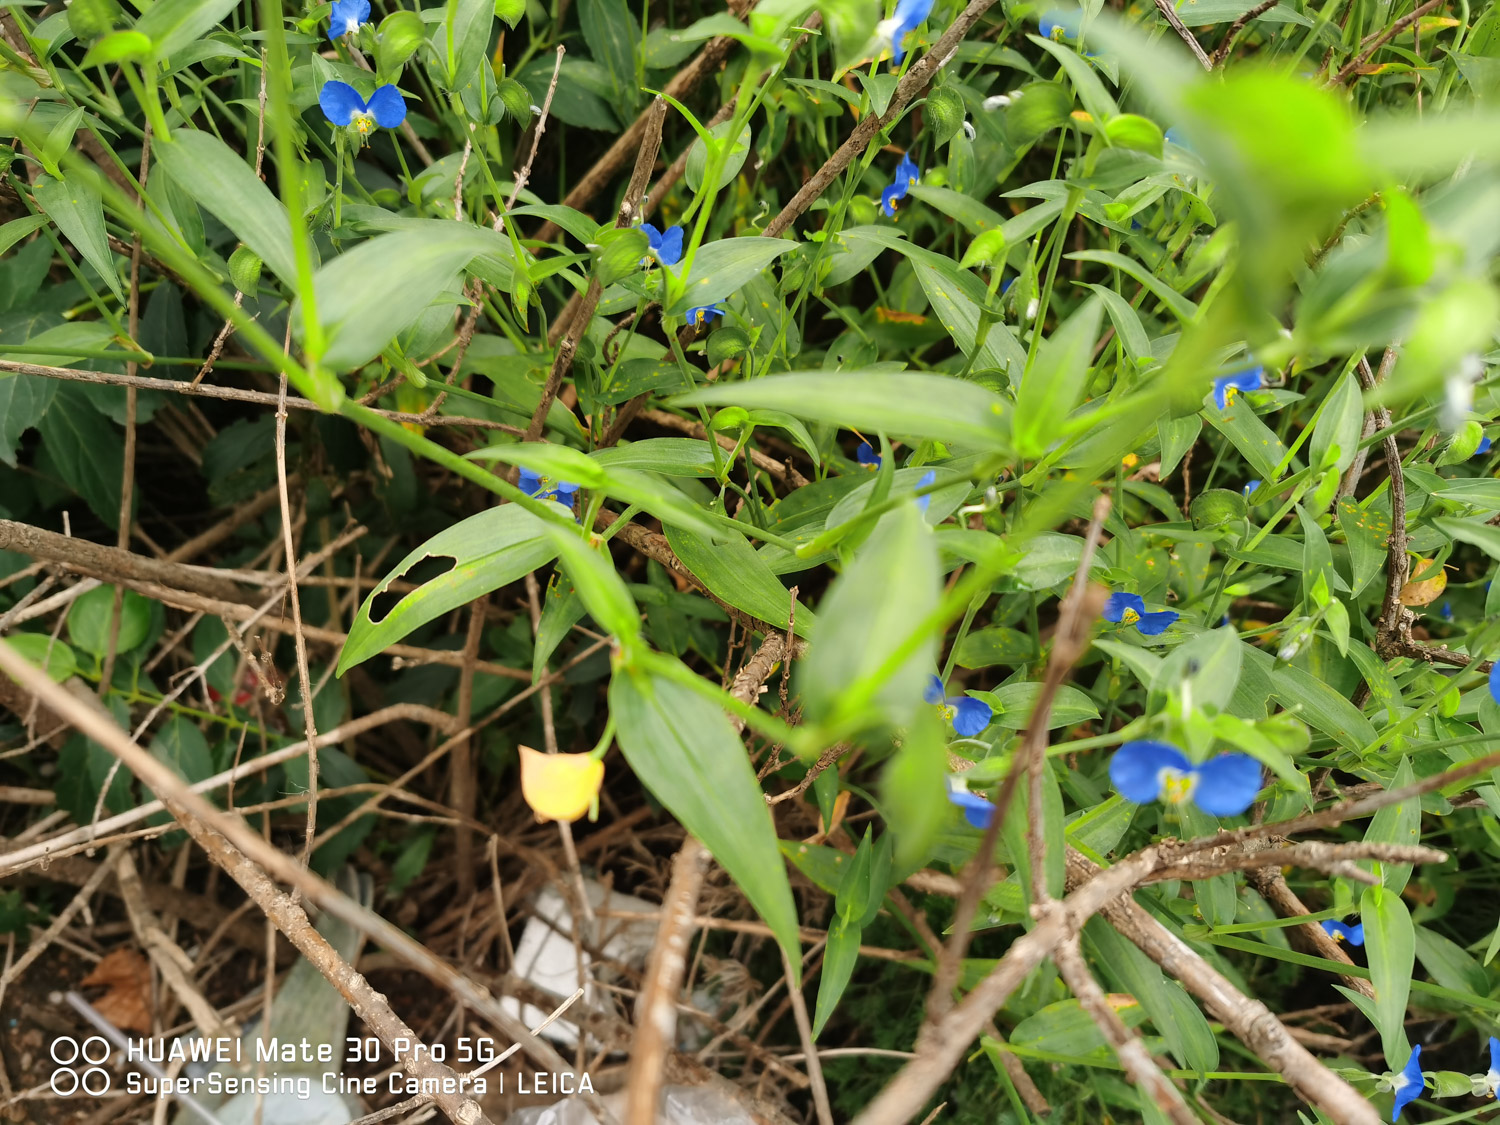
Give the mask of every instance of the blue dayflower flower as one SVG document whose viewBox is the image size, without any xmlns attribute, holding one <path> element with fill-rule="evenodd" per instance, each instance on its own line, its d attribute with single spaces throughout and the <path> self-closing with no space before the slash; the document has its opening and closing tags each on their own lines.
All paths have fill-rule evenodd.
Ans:
<svg viewBox="0 0 1500 1125">
<path fill-rule="evenodd" d="M 348 34 L 356 32 L 359 26 L 369 20 L 371 11 L 370 0 L 334 0 L 330 16 L 329 38 L 335 42 Z"/>
<path fill-rule="evenodd" d="M 642 265 L 649 265 L 652 256 L 664 266 L 676 266 L 681 260 L 684 234 L 681 226 L 673 226 L 661 231 L 651 223 L 643 223 L 640 229 L 646 234 L 649 243 L 650 255 L 642 259 Z"/>
<path fill-rule="evenodd" d="M 965 695 L 946 697 L 943 683 L 938 675 L 932 674 L 923 695 L 925 702 L 938 706 L 944 717 L 950 720 L 956 732 L 963 737 L 973 737 L 981 732 L 988 726 L 992 716 L 992 709 L 988 704 Z"/>
<path fill-rule="evenodd" d="M 1200 765 L 1195 765 L 1176 747 L 1162 742 L 1143 740 L 1124 743 L 1111 759 L 1109 769 L 1111 781 L 1122 796 L 1138 805 L 1160 800 L 1168 804 L 1177 804 L 1190 799 L 1204 812 L 1221 817 L 1241 815 L 1251 805 L 1261 786 L 1261 767 L 1254 759 L 1242 753 L 1222 753 Z"/>
<path fill-rule="evenodd" d="M 1170 610 L 1146 612 L 1144 601 L 1138 594 L 1117 592 L 1110 595 L 1106 602 L 1102 615 L 1106 621 L 1136 626 L 1143 635 L 1160 635 L 1180 617 L 1179 612 Z"/>
<path fill-rule="evenodd" d="M 361 137 L 368 136 L 374 127 L 393 128 L 400 126 L 406 118 L 406 105 L 397 87 L 391 84 L 385 84 L 376 89 L 367 103 L 355 88 L 344 82 L 332 80 L 325 83 L 319 94 L 319 103 L 327 119 L 336 126 L 356 128 Z"/>
<path fill-rule="evenodd" d="M 907 36 L 928 19 L 935 0 L 899 0 L 891 19 L 879 22 L 876 35 L 889 43 L 892 50 L 892 67 L 899 67 L 904 59 L 905 52 L 904 41 Z"/>
<path fill-rule="evenodd" d="M 959 778 L 951 778 L 948 797 L 949 801 L 963 810 L 966 821 L 973 827 L 982 831 L 988 829 L 994 816 L 995 806 L 991 801 L 977 794 L 971 793 Z"/>
<path fill-rule="evenodd" d="M 1450 601 L 1445 600 L 1441 605 L 1440 612 L 1442 619 L 1449 622 L 1453 621 L 1454 616 Z"/>
<path fill-rule="evenodd" d="M 1484 435 L 1475 450 L 1471 456 L 1477 456 L 1488 453 L 1492 446 L 1492 440 L 1490 436 Z"/>
<path fill-rule="evenodd" d="M 1392 1088 L 1394 1095 L 1392 1122 L 1398 1121 L 1403 1108 L 1412 1101 L 1417 1099 L 1424 1090 L 1424 1081 L 1420 1067 L 1419 1058 L 1422 1047 L 1418 1045 L 1413 1048 L 1407 1064 L 1400 1073 L 1395 1076 Z"/>
<path fill-rule="evenodd" d="M 566 506 L 572 505 L 574 495 L 579 488 L 579 484 L 562 481 L 556 481 L 531 469 L 523 467 L 520 472 L 518 484 L 523 492 L 540 500 L 554 500 Z"/>
<path fill-rule="evenodd" d="M 1174 126 L 1165 130 L 1164 141 L 1190 152 L 1195 151 L 1191 143 L 1184 134 L 1180 127 Z"/>
<path fill-rule="evenodd" d="M 936 482 L 936 474 L 934 470 L 929 470 L 917 482 L 917 490 L 924 489 Z M 930 495 L 919 495 L 917 499 L 917 506 L 921 512 L 926 513 L 931 499 Z"/>
<path fill-rule="evenodd" d="M 919 166 L 910 158 L 909 154 L 904 154 L 896 169 L 893 182 L 882 191 L 881 200 L 881 207 L 887 217 L 895 218 L 895 202 L 906 197 L 910 186 L 918 182 L 921 174 Z"/>
<path fill-rule="evenodd" d="M 1220 410 L 1225 410 L 1234 399 L 1237 393 L 1246 393 L 1262 389 L 1265 384 L 1263 368 L 1258 366 L 1216 378 L 1213 382 L 1214 401 Z"/>
<path fill-rule="evenodd" d="M 1040 17 L 1039 31 L 1042 37 L 1056 41 L 1071 40 L 1078 38 L 1081 27 L 1081 12 L 1077 10 L 1066 11 L 1053 9 Z"/>
<path fill-rule="evenodd" d="M 1263 482 L 1258 479 L 1253 479 L 1245 483 L 1242 489 L 1242 493 L 1247 500 L 1253 495 Z"/>
<path fill-rule="evenodd" d="M 722 307 L 722 302 L 714 302 L 709 304 L 690 308 L 686 314 L 687 324 L 694 328 L 701 328 L 707 325 L 711 325 L 714 319 L 725 315 L 726 310 Z"/>
<path fill-rule="evenodd" d="M 1362 946 L 1364 942 L 1364 931 L 1362 923 L 1351 926 L 1339 921 L 1331 920 L 1323 920 L 1321 925 L 1326 934 L 1336 942 L 1341 941 L 1346 941 L 1353 946 Z"/>
<path fill-rule="evenodd" d="M 1497 703 L 1500 703 L 1500 661 L 1493 662 L 1488 682 L 1490 694 Z"/>
<path fill-rule="evenodd" d="M 859 464 L 869 470 L 874 471 L 880 468 L 882 461 L 881 455 L 876 452 L 868 441 L 862 441 L 856 451 L 856 459 Z"/>
<path fill-rule="evenodd" d="M 1490 1060 L 1490 1067 L 1485 1076 L 1485 1086 L 1489 1096 L 1493 1098 L 1497 1096 L 1497 1090 L 1500 1090 L 1500 1040 L 1492 1036 L 1488 1041 Z"/>
</svg>

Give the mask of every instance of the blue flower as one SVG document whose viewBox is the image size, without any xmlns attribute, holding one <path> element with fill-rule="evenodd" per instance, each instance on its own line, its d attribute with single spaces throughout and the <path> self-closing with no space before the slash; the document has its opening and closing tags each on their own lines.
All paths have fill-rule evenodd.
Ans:
<svg viewBox="0 0 1500 1125">
<path fill-rule="evenodd" d="M 919 166 L 914 163 L 908 154 L 904 154 L 896 170 L 893 182 L 882 191 L 881 206 L 886 216 L 895 218 L 895 202 L 906 197 L 910 186 L 917 183 L 921 174 Z"/>
<path fill-rule="evenodd" d="M 936 479 L 936 474 L 934 470 L 929 470 L 918 480 L 916 489 L 921 490 L 935 483 Z M 931 499 L 930 495 L 919 495 L 917 499 L 917 506 L 921 512 L 926 513 Z"/>
<path fill-rule="evenodd" d="M 1491 1036 L 1488 1043 L 1490 1058 L 1490 1066 L 1485 1078 L 1485 1086 L 1490 1097 L 1497 1097 L 1497 1089 L 1500 1089 L 1500 1039 Z"/>
<path fill-rule="evenodd" d="M 951 803 L 963 809 L 965 818 L 972 827 L 981 830 L 988 829 L 995 813 L 995 806 L 990 800 L 969 791 L 959 778 L 951 778 L 948 797 Z"/>
<path fill-rule="evenodd" d="M 1450 601 L 1445 600 L 1441 605 L 1440 612 L 1442 619 L 1449 622 L 1453 621 L 1454 617 Z"/>
<path fill-rule="evenodd" d="M 707 305 L 690 308 L 686 314 L 686 319 L 689 326 L 699 328 L 712 324 L 713 320 L 725 314 L 725 309 L 721 307 L 721 302 L 714 302 Z"/>
<path fill-rule="evenodd" d="M 1242 489 L 1243 496 L 1248 500 L 1263 483 L 1260 479 L 1253 479 L 1245 483 Z"/>
<path fill-rule="evenodd" d="M 1128 800 L 1141 804 L 1157 800 L 1174 805 L 1190 799 L 1204 812 L 1220 817 L 1235 816 L 1247 810 L 1260 789 L 1261 771 L 1259 763 L 1243 753 L 1223 753 L 1200 765 L 1193 765 L 1177 747 L 1157 741 L 1133 741 L 1123 744 L 1110 761 L 1109 772 L 1114 787 Z"/>
<path fill-rule="evenodd" d="M 905 53 L 904 41 L 906 36 L 927 20 L 935 0 L 899 0 L 892 18 L 879 22 L 876 35 L 890 43 L 892 50 L 892 67 L 901 66 Z"/>
<path fill-rule="evenodd" d="M 989 724 L 993 711 L 988 704 L 965 695 L 946 697 L 943 683 L 938 675 L 932 674 L 923 695 L 924 701 L 938 706 L 946 718 L 950 720 L 956 732 L 963 737 L 972 737 L 983 731 Z"/>
<path fill-rule="evenodd" d="M 1489 675 L 1489 690 L 1492 697 L 1497 703 L 1500 703 L 1500 661 L 1492 663 L 1491 671 Z"/>
<path fill-rule="evenodd" d="M 856 459 L 859 464 L 869 470 L 874 471 L 880 469 L 882 458 L 873 448 L 868 441 L 862 441 L 856 451 Z"/>
<path fill-rule="evenodd" d="M 1164 136 L 1166 142 L 1190 152 L 1195 151 L 1192 145 L 1179 127 L 1174 126 L 1167 129 Z"/>
<path fill-rule="evenodd" d="M 676 266 L 681 260 L 683 244 L 683 231 L 681 226 L 671 226 L 664 233 L 650 223 L 643 223 L 640 229 L 647 235 L 651 255 L 641 260 L 643 265 L 648 265 L 652 255 L 664 266 Z"/>
<path fill-rule="evenodd" d="M 524 466 L 520 471 L 519 486 L 523 492 L 540 500 L 551 499 L 570 507 L 579 487 L 576 483 L 557 481 Z"/>
<path fill-rule="evenodd" d="M 1137 594 L 1117 592 L 1110 595 L 1106 602 L 1102 616 L 1106 621 L 1136 626 L 1142 634 L 1154 636 L 1162 633 L 1180 617 L 1178 611 L 1166 610 L 1146 613 L 1143 599 Z"/>
<path fill-rule="evenodd" d="M 1419 1062 L 1421 1045 L 1413 1047 L 1408 1063 L 1395 1078 L 1392 1086 L 1394 1101 L 1391 1121 L 1394 1123 L 1398 1120 L 1405 1105 L 1418 1098 L 1424 1090 L 1424 1081 Z"/>
<path fill-rule="evenodd" d="M 1324 920 L 1321 925 L 1326 934 L 1335 941 L 1346 941 L 1353 946 L 1362 946 L 1364 942 L 1364 932 L 1362 923 L 1351 926 L 1339 921 L 1331 920 Z"/>
<path fill-rule="evenodd" d="M 1225 410 L 1233 401 L 1236 394 L 1260 390 L 1265 386 L 1263 368 L 1258 366 L 1216 378 L 1213 383 L 1215 401 L 1220 410 Z"/>
<path fill-rule="evenodd" d="M 1040 17 L 1040 34 L 1045 38 L 1056 41 L 1076 39 L 1080 32 L 1081 23 L 1079 11 L 1051 10 Z"/>
<path fill-rule="evenodd" d="M 1471 456 L 1478 456 L 1489 452 L 1492 445 L 1492 440 L 1488 435 L 1484 435 L 1475 450 Z"/>
<path fill-rule="evenodd" d="M 369 20 L 371 9 L 370 0 L 334 0 L 330 16 L 329 39 L 335 41 L 348 34 L 356 32 L 359 26 Z"/>
<path fill-rule="evenodd" d="M 327 81 L 320 92 L 319 103 L 327 119 L 336 126 L 356 128 L 361 136 L 367 136 L 376 125 L 385 128 L 396 128 L 406 119 L 406 106 L 403 98 L 396 86 L 389 84 L 378 87 L 366 103 L 354 87 L 339 81 Z"/>
</svg>

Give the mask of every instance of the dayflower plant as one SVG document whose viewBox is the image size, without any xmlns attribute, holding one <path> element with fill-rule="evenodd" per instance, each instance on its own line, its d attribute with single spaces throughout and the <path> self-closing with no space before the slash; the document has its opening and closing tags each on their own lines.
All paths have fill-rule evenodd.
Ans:
<svg viewBox="0 0 1500 1125">
<path fill-rule="evenodd" d="M 604 773 L 603 761 L 590 754 L 544 753 L 522 744 L 519 748 L 522 795 L 540 820 L 576 821 L 590 811 L 597 799 Z"/>
<path fill-rule="evenodd" d="M 1257 761 L 1242 753 L 1224 753 L 1196 766 L 1177 748 L 1164 742 L 1141 740 L 1124 743 L 1112 758 L 1109 767 L 1110 778 L 1116 789 L 1128 800 L 1141 804 L 1159 800 L 1167 804 L 1177 804 L 1190 800 L 1204 812 L 1221 817 L 1240 815 L 1249 808 L 1260 788 L 1261 768 Z"/>
<path fill-rule="evenodd" d="M 1422 1048 L 1420 1044 L 1412 1047 L 1412 1052 L 1406 1065 L 1401 1072 L 1390 1076 L 1390 1087 L 1394 1094 L 1394 1100 L 1391 1122 L 1397 1122 L 1405 1105 L 1418 1098 L 1426 1085 L 1420 1067 L 1419 1059 Z"/>
<path fill-rule="evenodd" d="M 951 721 L 956 733 L 964 737 L 972 737 L 983 731 L 989 724 L 992 717 L 992 709 L 988 704 L 964 695 L 947 698 L 941 678 L 933 673 L 923 694 L 924 702 L 938 706 L 944 717 Z"/>
<path fill-rule="evenodd" d="M 566 506 L 571 506 L 573 498 L 579 487 L 576 483 L 554 480 L 544 474 L 523 467 L 520 471 L 518 485 L 526 494 L 542 500 L 554 500 Z"/>
<path fill-rule="evenodd" d="M 681 226 L 671 226 L 663 232 L 651 223 L 643 223 L 640 228 L 647 237 L 651 254 L 641 260 L 643 265 L 649 265 L 652 257 L 664 266 L 676 266 L 680 261 L 682 256 L 684 232 Z"/>
<path fill-rule="evenodd" d="M 327 119 L 336 126 L 352 128 L 365 138 L 377 126 L 384 128 L 396 128 L 404 122 L 407 113 L 404 99 L 395 85 L 385 84 L 376 89 L 367 102 L 355 88 L 344 82 L 332 80 L 324 84 L 319 96 L 319 103 Z"/>
<path fill-rule="evenodd" d="M 876 452 L 868 441 L 862 441 L 856 451 L 856 461 L 867 470 L 874 471 L 880 468 L 882 461 L 881 455 Z"/>
<path fill-rule="evenodd" d="M 1364 931 L 1362 923 L 1351 926 L 1339 921 L 1329 919 L 1321 923 L 1322 928 L 1335 942 L 1346 941 L 1353 946 L 1362 946 L 1364 942 Z"/>
<path fill-rule="evenodd" d="M 1265 386 L 1264 369 L 1258 366 L 1216 378 L 1213 383 L 1214 401 L 1221 411 L 1227 409 L 1237 394 L 1260 390 Z"/>
<path fill-rule="evenodd" d="M 722 306 L 722 302 L 714 302 L 707 305 L 692 307 L 686 313 L 687 324 L 695 328 L 700 328 L 706 325 L 711 325 L 714 319 L 724 316 L 726 311 Z"/>
<path fill-rule="evenodd" d="M 904 154 L 896 169 L 893 182 L 882 191 L 881 206 L 886 216 L 894 218 L 896 201 L 905 198 L 910 187 L 919 181 L 921 173 L 919 166 L 911 159 L 909 154 Z"/>
<path fill-rule="evenodd" d="M 1146 612 L 1143 598 L 1133 593 L 1117 592 L 1109 595 L 1102 613 L 1104 620 L 1129 626 L 1134 624 L 1142 634 L 1155 636 L 1160 634 L 1177 621 L 1180 615 L 1177 611 L 1169 610 Z"/>
<path fill-rule="evenodd" d="M 951 803 L 962 809 L 967 822 L 976 829 L 984 830 L 989 827 L 995 812 L 995 806 L 990 800 L 970 791 L 960 778 L 950 776 L 948 798 Z"/>
<path fill-rule="evenodd" d="M 904 41 L 906 36 L 927 20 L 935 0 L 899 0 L 891 18 L 880 22 L 877 26 L 877 35 L 889 43 L 892 50 L 892 67 L 901 66 L 905 53 Z"/>
<path fill-rule="evenodd" d="M 1483 1077 L 1484 1088 L 1489 1097 L 1495 1098 L 1500 1087 L 1500 1039 L 1490 1036 L 1488 1042 L 1490 1065 L 1488 1071 Z"/>
<path fill-rule="evenodd" d="M 1472 456 L 1477 456 L 1488 453 L 1492 446 L 1492 440 L 1490 436 L 1484 435 L 1481 439 Z"/>
<path fill-rule="evenodd" d="M 359 26 L 369 20 L 371 11 L 370 0 L 334 0 L 330 15 L 329 39 L 336 41 L 349 34 L 357 32 Z"/>
<path fill-rule="evenodd" d="M 1253 479 L 1246 482 L 1242 489 L 1242 493 L 1247 500 L 1250 499 L 1263 482 L 1258 479 Z"/>
</svg>

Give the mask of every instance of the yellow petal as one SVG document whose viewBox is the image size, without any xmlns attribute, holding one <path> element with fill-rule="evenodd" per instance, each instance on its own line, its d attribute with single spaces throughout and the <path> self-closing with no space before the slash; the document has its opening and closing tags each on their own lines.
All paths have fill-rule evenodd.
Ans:
<svg viewBox="0 0 1500 1125">
<path fill-rule="evenodd" d="M 589 754 L 546 754 L 524 745 L 519 747 L 522 796 L 541 820 L 577 821 L 588 812 L 599 792 L 604 772 L 603 762 Z"/>
</svg>

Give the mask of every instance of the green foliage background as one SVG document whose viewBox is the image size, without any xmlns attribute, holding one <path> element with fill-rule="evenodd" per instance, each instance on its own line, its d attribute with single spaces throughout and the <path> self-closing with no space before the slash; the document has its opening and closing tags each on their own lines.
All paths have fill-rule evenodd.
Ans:
<svg viewBox="0 0 1500 1125">
<path fill-rule="evenodd" d="M 830 931 L 820 979 L 808 986 L 823 1043 L 911 1049 L 934 952 L 886 896 L 919 867 L 961 873 L 981 841 L 946 798 L 953 770 L 993 796 L 1028 724 L 1095 498 L 1113 500 L 1090 578 L 1181 615 L 1160 637 L 1105 623 L 1054 706 L 1042 819 L 1058 878 L 1064 841 L 1105 864 L 1160 835 L 1205 836 L 1224 826 L 1192 807 L 1132 806 L 1110 790 L 1109 752 L 1134 737 L 1251 754 L 1268 769 L 1255 816 L 1269 822 L 1436 775 L 1500 749 L 1500 709 L 1483 679 L 1500 640 L 1494 366 L 1500 214 L 1500 12 L 1482 4 L 1207 0 L 1182 5 L 1183 39 L 1156 8 L 1090 5 L 1047 39 L 1030 4 L 938 1 L 894 72 L 883 59 L 874 2 L 763 0 L 747 12 L 622 0 L 384 1 L 350 42 L 328 41 L 328 8 L 211 0 L 24 0 L 0 12 L 0 517 L 114 543 L 128 497 L 136 550 L 172 547 L 274 485 L 277 377 L 295 398 L 286 447 L 305 510 L 304 555 L 358 519 L 371 533 L 327 562 L 328 578 L 380 577 L 358 607 L 305 588 L 303 616 L 349 638 L 313 654 L 318 729 L 392 701 L 485 712 L 584 650 L 579 624 L 612 642 L 567 670 L 555 706 L 563 750 L 609 749 L 610 791 L 632 776 L 710 850 L 795 961 L 800 924 Z M 1443 848 L 1445 865 L 1375 868 L 1380 890 L 1310 871 L 1289 875 L 1313 919 L 1364 917 L 1374 1002 L 1337 983 L 1340 965 L 1306 953 L 1242 874 L 1154 885 L 1136 898 L 1218 969 L 1279 1013 L 1340 1002 L 1328 1063 L 1385 1106 L 1374 1079 L 1423 1043 L 1433 1096 L 1467 1099 L 1496 1020 L 1496 774 L 1488 769 L 1318 835 Z M 1084 933 L 1090 964 L 1195 1101 L 1235 1120 L 1292 1121 L 1296 1099 L 1160 971 L 1097 919 Z M 45 618 L 0 628 L 56 678 L 112 679 L 104 698 L 122 721 L 141 721 L 185 662 L 148 663 L 191 605 L 102 587 L 73 601 L 59 634 Z M 1046 965 L 997 1014 L 998 1025 L 1063 1120 L 1160 1120 Z M 295 683 L 283 717 L 260 710 L 232 647 L 141 737 L 191 781 L 226 767 L 246 729 L 263 753 L 301 727 Z M 58 805 L 80 823 L 143 798 L 103 749 L 77 738 L 5 762 L 21 784 L 56 784 Z M 1030 921 L 1021 805 L 996 844 L 1006 878 L 986 894 L 960 989 L 971 987 Z M 625 197 L 637 145 L 605 154 L 662 89 L 672 89 L 647 206 L 687 235 L 681 266 L 645 268 L 638 199 Z M 361 816 L 320 847 L 316 866 L 380 855 L 397 894 L 450 839 Z M 724 691 L 741 657 L 789 626 L 801 640 L 788 709 L 737 703 Z M 325 82 L 399 85 L 409 117 L 363 146 L 316 108 Z M 956 1121 L 1031 1120 L 989 1041 L 946 1087 Z M 479 658 L 521 675 L 478 674 L 463 705 L 457 666 L 393 667 L 388 646 L 462 649 L 471 603 L 506 607 L 480 638 Z M 479 815 L 515 788 L 514 744 L 540 744 L 540 710 L 527 703 L 485 731 Z M 220 568 L 284 565 L 274 504 L 217 549 Z M 931 673 L 994 708 L 987 730 L 959 739 L 921 695 Z M 889 1061 L 829 1063 L 841 1118 L 873 1098 Z M 871 836 L 797 846 L 844 792 Z M 324 786 L 361 784 L 373 771 L 352 745 L 319 754 Z M 25 555 L 0 551 L 0 614 L 37 589 Z M 519 469 L 582 486 L 573 511 L 518 489 Z M 768 815 L 763 796 L 796 783 L 833 746 L 840 766 Z M 788 762 L 760 781 L 727 711 Z M 242 803 L 300 791 L 305 761 L 254 781 Z M 1268 384 L 1218 407 L 1213 379 L 1256 365 Z M 184 635 L 194 661 L 227 644 L 226 626 L 210 613 Z M 903 152 L 922 170 L 890 219 L 879 205 Z M 536 628 L 515 600 L 532 572 L 551 578 Z M 856 957 L 861 938 L 920 955 L 894 966 Z M 917 911 L 942 934 L 952 902 L 912 892 Z M 359 807 L 343 796 L 319 809 L 325 827 Z M 809 880 L 826 892 L 812 913 L 791 892 Z M 698 330 L 688 311 L 714 301 L 725 316 Z M 31 906 L 5 897 L 1 916 L 20 926 Z M 722 59 L 679 85 L 701 51 Z"/>
</svg>

